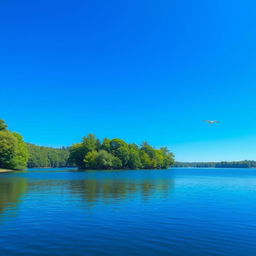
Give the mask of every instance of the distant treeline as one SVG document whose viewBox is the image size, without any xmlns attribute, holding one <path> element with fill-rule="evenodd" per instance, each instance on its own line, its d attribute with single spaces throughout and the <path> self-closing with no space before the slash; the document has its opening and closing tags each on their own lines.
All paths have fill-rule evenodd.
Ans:
<svg viewBox="0 0 256 256">
<path fill-rule="evenodd" d="M 213 162 L 175 162 L 174 167 L 185 167 L 204 168 L 256 168 L 256 161 L 250 160 L 246 160 L 242 161 L 231 161 Z"/>
<path fill-rule="evenodd" d="M 31 144 L 27 143 L 27 144 L 29 155 L 28 163 L 27 164 L 28 168 L 45 167 L 54 167 L 52 168 L 61 167 L 65 167 L 70 166 L 69 161 L 68 163 L 69 155 L 69 149 L 67 148 L 58 148 L 44 147 Z"/>
</svg>

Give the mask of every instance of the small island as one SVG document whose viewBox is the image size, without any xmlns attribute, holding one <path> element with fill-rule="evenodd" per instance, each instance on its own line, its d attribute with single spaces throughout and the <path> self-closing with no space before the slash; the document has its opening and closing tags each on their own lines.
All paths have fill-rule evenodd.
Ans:
<svg viewBox="0 0 256 256">
<path fill-rule="evenodd" d="M 165 147 L 158 149 L 154 148 L 146 142 L 139 146 L 135 144 L 129 144 L 123 140 L 116 138 L 111 140 L 106 137 L 102 142 L 90 133 L 87 137 L 84 137 L 82 143 L 74 144 L 70 149 L 70 156 L 69 161 L 74 164 L 80 169 L 166 169 L 174 164 L 174 155 Z"/>
</svg>

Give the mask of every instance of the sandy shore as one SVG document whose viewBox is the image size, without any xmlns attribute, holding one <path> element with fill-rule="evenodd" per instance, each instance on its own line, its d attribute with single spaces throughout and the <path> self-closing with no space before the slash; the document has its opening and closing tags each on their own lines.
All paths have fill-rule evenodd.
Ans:
<svg viewBox="0 0 256 256">
<path fill-rule="evenodd" d="M 6 169 L 0 169 L 0 173 L 3 173 L 14 172 L 14 170 Z"/>
</svg>

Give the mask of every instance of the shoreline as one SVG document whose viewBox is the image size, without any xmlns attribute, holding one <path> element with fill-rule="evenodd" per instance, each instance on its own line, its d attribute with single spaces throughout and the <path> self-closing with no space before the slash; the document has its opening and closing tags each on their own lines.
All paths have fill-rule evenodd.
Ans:
<svg viewBox="0 0 256 256">
<path fill-rule="evenodd" d="M 7 173 L 14 172 L 16 170 L 5 169 L 1 169 L 0 167 L 0 174 L 3 173 Z"/>
</svg>

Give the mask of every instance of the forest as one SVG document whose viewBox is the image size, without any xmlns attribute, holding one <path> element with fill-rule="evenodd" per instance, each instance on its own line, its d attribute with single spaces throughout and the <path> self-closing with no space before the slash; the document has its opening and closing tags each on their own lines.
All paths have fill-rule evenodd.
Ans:
<svg viewBox="0 0 256 256">
<path fill-rule="evenodd" d="M 21 169 L 40 167 L 64 167 L 68 166 L 69 152 L 68 148 L 60 148 L 62 149 L 54 148 L 37 146 L 29 143 L 24 142 L 23 137 L 19 134 L 15 132 L 11 132 L 4 121 L 0 119 L 0 168 L 4 169 L 23 170 Z"/>
<path fill-rule="evenodd" d="M 69 156 L 69 152 L 68 148 L 55 148 L 39 146 L 28 143 L 27 144 L 29 155 L 27 166 L 28 168 L 45 167 L 50 167 L 54 168 L 59 167 L 65 167 L 70 166 L 68 162 Z"/>
<path fill-rule="evenodd" d="M 28 168 L 54 167 L 71 167 L 75 166 L 81 169 L 166 169 L 174 164 L 174 155 L 170 152 L 168 148 L 164 147 L 157 149 L 145 142 L 142 145 L 130 144 L 121 139 L 116 138 L 112 139 L 105 138 L 102 142 L 94 135 L 90 134 L 83 138 L 82 142 L 66 148 L 55 148 L 39 146 L 28 143 L 26 143 L 21 135 L 15 132 L 10 131 L 4 121 L 0 119 L 0 169 L 7 169 L 20 170 Z"/>
</svg>

